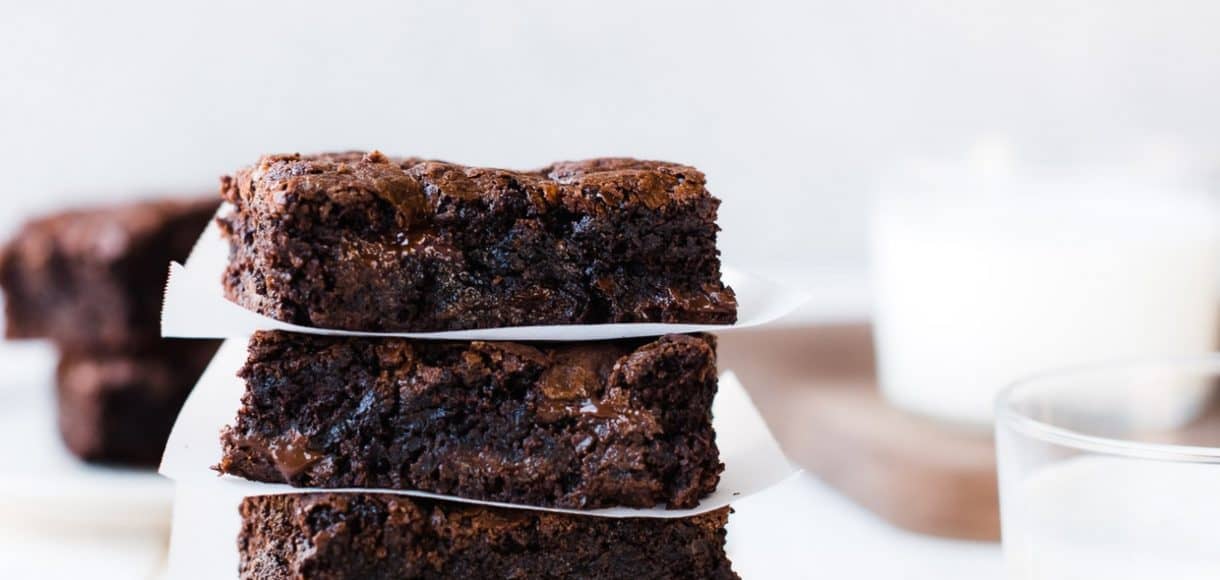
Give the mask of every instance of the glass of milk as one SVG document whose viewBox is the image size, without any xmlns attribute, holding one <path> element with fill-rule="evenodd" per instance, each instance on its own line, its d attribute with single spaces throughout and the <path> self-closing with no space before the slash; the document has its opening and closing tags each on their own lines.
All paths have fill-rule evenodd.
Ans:
<svg viewBox="0 0 1220 580">
<path fill-rule="evenodd" d="M 1024 580 L 1220 579 L 1220 354 L 1201 357 L 1087 367 L 1047 374 L 1014 385 L 1001 394 L 996 405 L 996 434 L 1004 550 L 1010 578 Z"/>
<path fill-rule="evenodd" d="M 1015 168 L 1001 155 L 982 155 L 982 159 L 916 171 L 887 186 L 874 207 L 872 229 L 875 329 L 880 385 L 887 400 L 905 410 L 990 429 L 995 394 L 1004 386 L 1039 369 L 1133 357 L 1201 354 L 1216 350 L 1220 329 L 1220 205 L 1213 196 L 1155 179 L 1140 179 L 1135 169 L 1105 175 L 1084 171 L 1065 176 Z"/>
</svg>

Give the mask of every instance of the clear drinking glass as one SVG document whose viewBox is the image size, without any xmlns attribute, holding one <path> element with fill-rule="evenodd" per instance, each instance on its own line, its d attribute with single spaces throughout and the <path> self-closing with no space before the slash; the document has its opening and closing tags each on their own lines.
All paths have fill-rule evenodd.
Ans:
<svg viewBox="0 0 1220 580">
<path fill-rule="evenodd" d="M 1047 580 L 1122 579 L 1220 579 L 1220 354 L 1207 357 L 1087 367 L 1045 374 L 1011 386 L 998 398 L 996 428 L 1004 550 L 1010 578 Z"/>
</svg>

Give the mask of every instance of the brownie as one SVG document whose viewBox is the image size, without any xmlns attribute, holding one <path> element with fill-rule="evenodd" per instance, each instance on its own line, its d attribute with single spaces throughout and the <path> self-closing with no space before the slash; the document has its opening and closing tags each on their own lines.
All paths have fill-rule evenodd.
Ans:
<svg viewBox="0 0 1220 580">
<path fill-rule="evenodd" d="M 64 353 L 57 368 L 58 423 L 63 440 L 70 451 L 84 460 L 103 463 L 152 466 L 159 462 L 172 426 L 184 401 L 220 343 L 216 341 L 184 340 L 165 340 L 141 352 L 116 354 Z"/>
<path fill-rule="evenodd" d="M 272 155 L 222 180 L 222 197 L 236 207 L 220 221 L 230 245 L 230 259 L 223 281 L 228 298 L 246 307 L 282 321 L 325 328 L 373 331 L 427 331 L 549 324 L 583 324 L 624 322 L 733 323 L 736 319 L 736 296 L 721 280 L 716 220 L 719 201 L 707 192 L 703 174 L 691 167 L 662 162 L 615 158 L 559 163 L 532 172 L 469 167 L 443 162 L 353 152 L 310 156 Z"/>
<path fill-rule="evenodd" d="M 582 343 L 441 342 L 390 338 L 336 337 L 262 331 L 251 338 L 247 363 L 239 372 L 246 385 L 236 423 L 222 432 L 223 456 L 217 470 L 258 481 L 327 488 L 414 489 L 484 500 L 572 508 L 596 508 L 616 506 L 690 508 L 715 489 L 722 467 L 712 425 L 711 405 L 718 386 L 714 338 L 709 335 L 668 335 L 663 337 Z"/>
<path fill-rule="evenodd" d="M 266 580 L 348 580 L 472 578 L 583 578 L 644 580 L 649 579 L 737 579 L 724 550 L 729 507 L 693 517 L 667 519 L 645 518 L 616 519 L 470 505 L 387 494 L 341 493 L 318 493 L 244 498 L 240 508 L 242 524 L 238 541 L 240 578 Z"/>
<path fill-rule="evenodd" d="M 220 203 L 212 198 L 197 200 L 164 200 L 144 201 L 109 207 L 68 211 L 28 222 L 0 252 L 0 283 L 5 293 L 6 335 L 11 338 L 50 338 L 65 349 L 74 351 L 109 352 L 141 348 L 158 339 L 161 301 L 170 260 L 184 260 Z"/>
</svg>

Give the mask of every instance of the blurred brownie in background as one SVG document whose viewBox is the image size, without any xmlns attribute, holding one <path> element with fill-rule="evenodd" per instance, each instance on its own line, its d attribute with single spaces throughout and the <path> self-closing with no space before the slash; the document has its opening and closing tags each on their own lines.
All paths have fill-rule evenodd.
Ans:
<svg viewBox="0 0 1220 580">
<path fill-rule="evenodd" d="M 11 338 L 36 338 L 52 340 L 62 352 L 57 377 L 60 431 L 69 450 L 87 461 L 139 465 L 155 465 L 182 403 L 220 342 L 160 339 L 159 321 L 164 285 L 170 261 L 183 261 L 220 204 L 214 196 L 202 199 L 160 199 L 62 212 L 27 222 L 0 251 L 0 286 L 4 290 L 6 337 Z"/>
<path fill-rule="evenodd" d="M 329 328 L 371 331 L 432 331 L 529 325 L 659 322 L 730 324 L 737 320 L 737 301 L 733 290 L 723 283 L 717 241 L 719 200 L 706 191 L 704 174 L 689 166 L 616 157 L 557 163 L 540 170 L 522 172 L 386 156 L 375 151 L 311 155 L 270 155 L 222 180 L 221 196 L 234 206 L 219 222 L 232 251 L 224 282 L 229 299 L 249 309 L 285 322 Z"/>
<path fill-rule="evenodd" d="M 66 350 L 121 352 L 159 340 L 159 319 L 169 261 L 183 261 L 218 207 L 219 200 L 211 197 L 193 200 L 154 200 L 100 208 L 73 210 L 37 219 L 26 224 L 0 253 L 0 283 L 5 293 L 6 335 L 10 338 L 49 338 Z"/>
<path fill-rule="evenodd" d="M 73 454 L 87 461 L 155 466 L 159 461 L 172 426 L 190 390 L 207 365 L 217 345 L 212 341 L 167 340 L 143 352 L 90 354 L 64 352 L 57 369 L 58 424 L 64 443 Z"/>
</svg>

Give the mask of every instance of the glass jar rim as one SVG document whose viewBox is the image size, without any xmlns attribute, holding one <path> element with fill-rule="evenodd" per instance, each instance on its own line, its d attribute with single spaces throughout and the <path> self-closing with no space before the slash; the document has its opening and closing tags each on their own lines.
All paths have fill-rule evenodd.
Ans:
<svg viewBox="0 0 1220 580">
<path fill-rule="evenodd" d="M 995 404 L 996 430 L 1006 427 L 1025 435 L 1050 443 L 1090 452 L 1136 459 L 1200 463 L 1220 463 L 1220 446 L 1206 446 L 1148 442 L 1089 434 L 1078 430 L 1052 424 L 1032 417 L 1016 408 L 1015 400 L 1027 392 L 1051 381 L 1102 373 L 1159 369 L 1166 370 L 1193 370 L 1213 373 L 1220 381 L 1220 353 L 1213 354 L 1151 359 L 1135 359 L 1066 367 L 1043 372 L 1019 380 L 1006 387 L 998 394 Z"/>
</svg>

